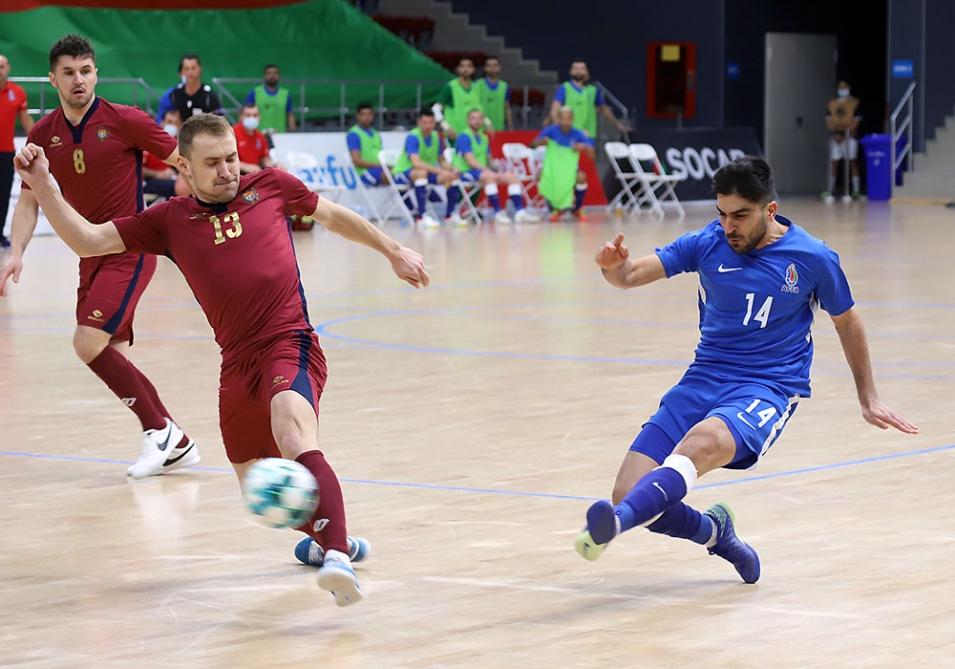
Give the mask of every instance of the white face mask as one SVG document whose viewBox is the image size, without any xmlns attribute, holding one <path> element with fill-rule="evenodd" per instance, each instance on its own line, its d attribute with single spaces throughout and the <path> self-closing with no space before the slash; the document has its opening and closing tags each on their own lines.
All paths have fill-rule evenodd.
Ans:
<svg viewBox="0 0 955 669">
<path fill-rule="evenodd" d="M 242 123 L 245 128 L 250 131 L 254 131 L 258 128 L 260 119 L 257 117 L 245 117 L 242 119 Z"/>
<path fill-rule="evenodd" d="M 837 94 L 840 98 L 844 98 L 848 97 L 850 93 L 849 89 L 843 88 L 841 88 L 837 90 Z"/>
<path fill-rule="evenodd" d="M 173 124 L 164 124 L 163 129 L 169 136 L 176 137 L 178 133 L 178 127 Z"/>
</svg>

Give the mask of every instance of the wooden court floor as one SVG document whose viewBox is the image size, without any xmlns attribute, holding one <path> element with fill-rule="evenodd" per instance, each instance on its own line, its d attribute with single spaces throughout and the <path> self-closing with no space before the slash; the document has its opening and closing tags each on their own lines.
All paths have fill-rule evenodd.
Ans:
<svg viewBox="0 0 955 669">
<path fill-rule="evenodd" d="M 851 380 L 827 315 L 819 313 L 813 393 L 757 470 L 708 475 L 687 501 L 701 508 L 721 499 L 733 504 L 741 534 L 759 550 L 764 567 L 757 586 L 742 585 L 731 566 L 695 545 L 639 531 L 624 536 L 595 564 L 580 560 L 572 546 L 590 499 L 609 494 L 616 468 L 635 433 L 688 363 L 698 336 L 695 276 L 623 293 L 604 284 L 591 261 L 595 249 L 620 228 L 635 251 L 647 251 L 710 219 L 712 208 L 692 209 L 685 222 L 617 221 L 417 233 L 394 227 L 394 235 L 424 251 L 434 279 L 431 289 L 417 292 L 393 279 L 385 261 L 319 230 L 296 237 L 310 311 L 329 357 L 330 375 L 321 410 L 321 445 L 343 479 L 352 533 L 368 537 L 375 553 L 360 571 L 366 601 L 340 610 L 291 555 L 297 534 L 257 527 L 245 511 L 220 443 L 216 418 L 218 354 L 208 327 L 177 270 L 164 259 L 139 308 L 134 361 L 151 376 L 177 420 L 200 442 L 202 466 L 155 479 L 127 482 L 124 467 L 138 455 L 140 437 L 134 417 L 74 358 L 70 345 L 76 261 L 58 239 L 37 238 L 29 250 L 24 278 L 0 307 L 0 664 L 5 667 L 695 667 L 955 667 L 955 434 L 952 396 L 955 389 L 955 215 L 941 208 L 783 201 L 781 211 L 838 249 L 868 327 L 881 397 L 923 429 L 917 438 L 877 430 L 862 422 Z"/>
</svg>

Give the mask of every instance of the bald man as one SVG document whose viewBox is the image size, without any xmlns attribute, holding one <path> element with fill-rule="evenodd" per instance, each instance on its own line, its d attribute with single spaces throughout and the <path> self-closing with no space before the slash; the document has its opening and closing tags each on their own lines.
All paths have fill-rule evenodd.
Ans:
<svg viewBox="0 0 955 669">
<path fill-rule="evenodd" d="M 0 54 L 0 246 L 6 248 L 10 246 L 10 242 L 3 233 L 6 220 L 14 173 L 13 160 L 15 154 L 14 139 L 16 121 L 19 119 L 21 126 L 26 134 L 32 129 L 34 122 L 27 111 L 27 97 L 23 88 L 8 80 L 10 69 L 9 61 L 5 55 Z"/>
</svg>

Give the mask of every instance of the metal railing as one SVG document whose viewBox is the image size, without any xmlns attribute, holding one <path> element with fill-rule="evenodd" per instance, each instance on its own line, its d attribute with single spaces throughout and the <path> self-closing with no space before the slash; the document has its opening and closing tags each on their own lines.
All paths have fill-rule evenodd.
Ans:
<svg viewBox="0 0 955 669">
<path fill-rule="evenodd" d="M 890 116 L 891 153 L 892 177 L 894 183 L 896 172 L 908 156 L 907 170 L 914 171 L 914 91 L 917 83 L 913 81 L 907 88 L 902 97 Z M 904 136 L 906 137 L 905 144 L 900 154 L 897 150 L 898 140 Z M 903 113 L 903 109 L 905 114 L 900 123 L 899 118 Z"/>
<path fill-rule="evenodd" d="M 141 78 L 102 77 L 98 79 L 97 88 L 98 93 L 103 94 L 106 99 L 110 99 L 109 90 L 114 86 L 130 86 L 130 95 L 125 99 L 140 107 L 153 116 L 157 107 L 160 94 Z M 60 105 L 58 93 L 51 86 L 48 77 L 24 76 L 11 76 L 8 80 L 22 85 L 27 84 L 30 88 L 27 92 L 29 101 L 37 98 L 32 95 L 32 84 L 39 84 L 38 93 L 38 107 L 28 107 L 28 113 L 35 116 L 43 116 Z"/>
</svg>

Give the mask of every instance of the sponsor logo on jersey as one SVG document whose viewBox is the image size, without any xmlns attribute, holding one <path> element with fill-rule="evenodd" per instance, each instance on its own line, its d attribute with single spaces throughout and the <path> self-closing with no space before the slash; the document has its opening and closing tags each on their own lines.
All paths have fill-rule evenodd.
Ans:
<svg viewBox="0 0 955 669">
<path fill-rule="evenodd" d="M 289 381 L 287 378 L 282 375 L 278 375 L 273 378 L 272 383 L 273 387 L 283 383 Z"/>
<path fill-rule="evenodd" d="M 99 310 L 94 310 L 88 318 L 91 320 L 99 322 L 104 322 L 103 316 L 103 312 Z"/>
<path fill-rule="evenodd" d="M 791 264 L 786 268 L 785 275 L 785 283 L 781 288 L 782 292 L 796 294 L 800 293 L 798 285 L 799 276 L 795 264 Z"/>
<path fill-rule="evenodd" d="M 256 203 L 259 199 L 259 195 L 255 189 L 251 188 L 243 193 L 242 197 L 245 202 L 249 204 Z"/>
<path fill-rule="evenodd" d="M 54 135 L 51 139 L 50 147 L 56 146 L 58 146 L 61 144 L 61 140 L 59 136 Z"/>
<path fill-rule="evenodd" d="M 8 99 L 10 102 L 14 102 L 16 97 L 14 93 L 14 90 L 11 88 L 8 92 Z"/>
<path fill-rule="evenodd" d="M 101 141 L 105 141 L 109 137 L 109 133 L 108 129 L 104 127 L 97 128 L 96 137 Z"/>
<path fill-rule="evenodd" d="M 326 518 L 321 518 L 323 519 L 318 519 L 314 522 L 313 527 L 313 531 L 317 532 L 321 532 L 327 527 L 330 522 L 330 520 Z"/>
</svg>

